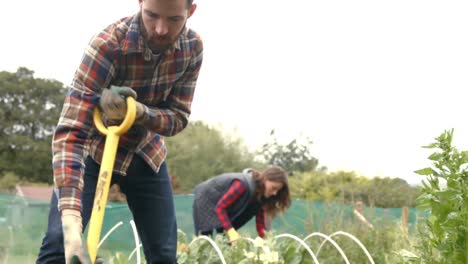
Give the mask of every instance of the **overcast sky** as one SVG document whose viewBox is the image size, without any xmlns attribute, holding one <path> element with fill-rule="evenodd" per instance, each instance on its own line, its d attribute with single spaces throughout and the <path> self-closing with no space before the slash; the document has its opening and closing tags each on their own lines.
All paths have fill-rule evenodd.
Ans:
<svg viewBox="0 0 468 264">
<path fill-rule="evenodd" d="M 393 0 L 389 1 L 363 0 L 330 0 L 324 1 L 302 0 L 277 1 L 273 0 L 195 0 L 199 5 L 188 25 L 200 33 L 204 41 L 205 55 L 192 110 L 192 120 L 199 120 L 221 127 L 230 133 L 239 135 L 253 150 L 269 140 L 269 132 L 274 128 L 280 141 L 286 143 L 297 137 L 308 137 L 314 141 L 312 152 L 329 171 L 352 170 L 367 176 L 401 177 L 414 184 L 421 181 L 412 171 L 431 165 L 427 158 L 431 152 L 420 147 L 430 143 L 446 129 L 454 128 L 455 146 L 464 150 L 468 150 L 468 1 Z M 35 77 L 56 79 L 66 84 L 70 83 L 85 46 L 92 35 L 118 18 L 132 14 L 138 10 L 138 0 L 89 0 L 73 1 L 51 0 L 0 1 L 2 32 L 0 55 L 0 70 L 14 71 L 22 65 L 36 72 Z"/>
</svg>

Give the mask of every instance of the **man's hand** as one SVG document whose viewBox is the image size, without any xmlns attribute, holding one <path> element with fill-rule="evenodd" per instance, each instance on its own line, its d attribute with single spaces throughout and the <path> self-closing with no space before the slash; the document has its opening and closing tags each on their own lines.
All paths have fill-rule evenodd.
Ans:
<svg viewBox="0 0 468 264">
<path fill-rule="evenodd" d="M 64 239 L 65 259 L 67 264 L 75 264 L 79 263 L 83 264 L 88 263 L 85 257 L 83 248 L 82 239 L 82 219 L 81 214 L 79 211 L 71 209 L 64 209 L 61 216 L 62 224 Z"/>
<path fill-rule="evenodd" d="M 125 98 L 130 96 L 136 99 L 137 95 L 135 91 L 131 87 L 117 86 L 112 86 L 108 89 L 104 89 L 101 97 L 99 105 L 101 109 L 108 118 L 114 120 L 123 120 L 127 112 L 127 108 Z M 140 103 L 136 102 L 137 107 L 136 118 L 138 119 L 143 114 L 144 110 L 143 105 Z"/>
<path fill-rule="evenodd" d="M 229 228 L 231 229 L 227 230 L 227 234 L 229 239 L 231 243 L 236 241 L 241 238 L 240 237 L 239 233 L 233 228 Z"/>
</svg>

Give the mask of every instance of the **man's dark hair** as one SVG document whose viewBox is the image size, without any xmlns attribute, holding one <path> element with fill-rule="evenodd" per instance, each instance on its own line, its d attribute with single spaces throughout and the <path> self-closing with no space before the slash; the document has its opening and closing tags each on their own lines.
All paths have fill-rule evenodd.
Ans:
<svg viewBox="0 0 468 264">
<path fill-rule="evenodd" d="M 187 9 L 188 9 L 192 6 L 193 2 L 193 0 L 186 0 L 187 5 Z"/>
</svg>

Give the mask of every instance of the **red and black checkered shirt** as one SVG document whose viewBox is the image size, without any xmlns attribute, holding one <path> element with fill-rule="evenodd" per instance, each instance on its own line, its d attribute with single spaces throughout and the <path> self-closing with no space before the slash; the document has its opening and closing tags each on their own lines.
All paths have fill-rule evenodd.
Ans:
<svg viewBox="0 0 468 264">
<path fill-rule="evenodd" d="M 230 187 L 221 198 L 218 202 L 215 208 L 215 211 L 223 227 L 226 231 L 232 228 L 232 224 L 227 212 L 226 209 L 242 196 L 242 195 L 246 194 L 247 187 L 245 183 L 240 180 L 233 180 Z M 265 211 L 260 207 L 256 214 L 256 227 L 258 235 L 263 238 L 266 235 L 264 234 L 265 228 Z M 257 202 L 254 196 L 250 202 L 253 203 Z"/>
</svg>

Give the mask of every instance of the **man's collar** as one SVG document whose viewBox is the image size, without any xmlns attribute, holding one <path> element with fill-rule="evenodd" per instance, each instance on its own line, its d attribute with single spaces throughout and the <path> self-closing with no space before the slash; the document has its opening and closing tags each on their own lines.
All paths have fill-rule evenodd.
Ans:
<svg viewBox="0 0 468 264">
<path fill-rule="evenodd" d="M 134 15 L 130 23 L 127 34 L 125 42 L 125 48 L 124 52 L 129 53 L 134 53 L 143 52 L 145 48 L 145 44 L 143 36 L 140 33 L 141 14 L 141 12 L 138 12 L 138 13 Z"/>
</svg>

